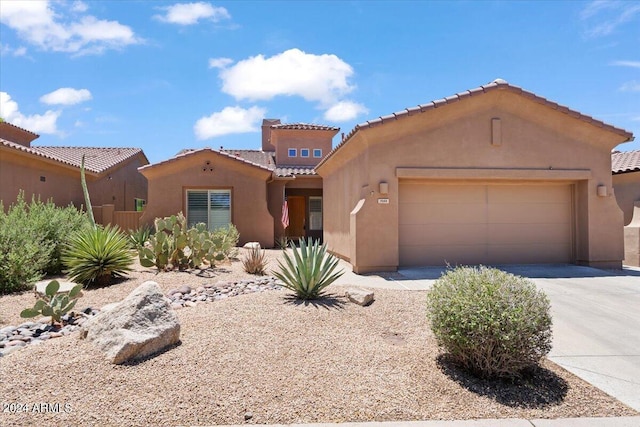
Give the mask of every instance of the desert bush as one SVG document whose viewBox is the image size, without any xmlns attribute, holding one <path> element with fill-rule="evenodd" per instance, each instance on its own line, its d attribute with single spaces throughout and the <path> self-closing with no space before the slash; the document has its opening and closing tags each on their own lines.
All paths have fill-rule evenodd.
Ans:
<svg viewBox="0 0 640 427">
<path fill-rule="evenodd" d="M 251 247 L 248 251 L 242 261 L 244 269 L 247 273 L 251 274 L 260 275 L 264 275 L 266 271 L 267 260 L 266 259 L 266 252 L 258 247 Z"/>
<path fill-rule="evenodd" d="M 217 231 L 213 233 L 208 231 L 206 224 L 200 223 L 191 228 L 187 229 L 187 223 L 183 213 L 167 217 L 154 219 L 155 233 L 149 237 L 147 244 L 138 250 L 141 265 L 145 267 L 155 267 L 159 270 L 164 271 L 177 269 L 181 270 L 200 267 L 204 264 L 214 267 L 216 261 L 221 261 L 229 257 L 233 252 L 238 237 L 237 230 L 232 226 L 227 229 Z"/>
<path fill-rule="evenodd" d="M 286 250 L 288 248 L 289 244 L 289 239 L 286 235 L 282 235 L 275 239 L 275 247 L 282 250 Z"/>
<path fill-rule="evenodd" d="M 61 323 L 62 317 L 73 309 L 77 302 L 77 298 L 81 295 L 82 285 L 80 284 L 75 286 L 66 294 L 58 293 L 60 286 L 58 280 L 53 280 L 46 286 L 44 295 L 35 302 L 34 307 L 23 310 L 19 315 L 24 318 L 31 318 L 39 315 L 46 316 L 50 316 L 52 325 L 56 323 Z"/>
<path fill-rule="evenodd" d="M 537 290 L 534 282 L 493 268 L 481 267 L 457 267 L 446 272 L 434 285 L 427 297 L 428 315 L 436 339 L 456 364 L 482 378 L 517 378 L 524 370 L 535 366 L 551 349 L 551 325 L 550 304 L 546 294 Z"/>
<path fill-rule="evenodd" d="M 72 206 L 62 208 L 55 206 L 52 201 L 43 202 L 33 197 L 31 203 L 27 204 L 24 199 L 24 195 L 21 191 L 15 203 L 11 204 L 5 213 L 4 206 L 0 200 L 0 293 L 7 293 L 26 289 L 30 283 L 37 281 L 45 274 L 53 274 L 58 273 L 62 270 L 61 251 L 71 235 L 78 230 L 85 228 L 88 223 L 85 215 Z"/>
<path fill-rule="evenodd" d="M 133 262 L 133 256 L 129 249 L 127 236 L 116 227 L 108 226 L 98 226 L 75 233 L 64 249 L 62 255 L 63 264 L 68 268 L 68 274 L 71 280 L 87 285 L 107 285 L 111 283 L 112 279 L 124 277 Z"/>
<path fill-rule="evenodd" d="M 324 292 L 327 287 L 342 275 L 344 271 L 334 272 L 337 267 L 339 260 L 326 252 L 326 245 L 320 245 L 318 240 L 314 242 L 311 238 L 307 240 L 300 238 L 298 249 L 292 241 L 290 245 L 293 254 L 293 259 L 287 252 L 283 253 L 285 264 L 278 260 L 279 270 L 272 273 L 282 282 L 284 287 L 294 292 L 299 299 L 309 300 L 319 298 Z"/>
</svg>

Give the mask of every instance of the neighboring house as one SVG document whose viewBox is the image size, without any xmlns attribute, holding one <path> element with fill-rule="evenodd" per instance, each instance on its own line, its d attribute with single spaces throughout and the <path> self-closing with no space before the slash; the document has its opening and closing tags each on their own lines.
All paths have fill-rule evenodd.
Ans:
<svg viewBox="0 0 640 427">
<path fill-rule="evenodd" d="M 16 200 L 19 191 L 24 191 L 25 199 L 29 202 L 34 195 L 44 201 L 51 198 L 56 205 L 63 206 L 71 204 L 79 207 L 85 204 L 80 181 L 80 168 L 82 155 L 85 155 L 85 167 L 88 188 L 93 206 L 110 205 L 117 211 L 135 211 L 137 202 L 139 207 L 147 197 L 147 180 L 138 172 L 138 168 L 149 163 L 141 149 L 135 148 L 58 147 L 48 146 L 34 146 L 30 143 L 39 135 L 5 122 L 0 122 L 0 198 L 6 208 Z"/>
<path fill-rule="evenodd" d="M 275 240 L 285 235 L 291 238 L 305 237 L 322 238 L 322 214 L 323 204 L 322 181 L 314 170 L 315 165 L 332 149 L 332 139 L 340 128 L 302 123 L 282 124 L 278 119 L 264 119 L 262 127 L 262 150 L 217 150 L 209 148 L 194 150 L 184 150 L 173 158 L 156 164 L 144 166 L 138 170 L 148 179 L 148 203 L 140 222 L 151 224 L 155 218 L 184 212 L 189 225 L 203 221 L 212 230 L 232 223 L 239 229 L 241 245 L 249 241 L 257 241 L 264 247 L 273 247 Z M 286 197 L 289 226 L 285 229 L 282 223 L 285 197 Z"/>
<path fill-rule="evenodd" d="M 619 152 L 617 151 L 612 154 L 612 164 L 613 184 L 615 191 L 616 200 L 624 215 L 624 249 L 625 253 L 624 264 L 632 266 L 640 266 L 640 151 Z"/>
<path fill-rule="evenodd" d="M 358 125 L 315 169 L 323 179 L 324 211 L 324 239 L 332 252 L 348 260 L 357 272 L 396 270 L 399 266 L 461 264 L 570 263 L 608 268 L 620 268 L 623 257 L 623 217 L 612 191 L 611 150 L 619 144 L 632 140 L 632 134 L 555 103 L 497 79 L 490 84 Z"/>
</svg>

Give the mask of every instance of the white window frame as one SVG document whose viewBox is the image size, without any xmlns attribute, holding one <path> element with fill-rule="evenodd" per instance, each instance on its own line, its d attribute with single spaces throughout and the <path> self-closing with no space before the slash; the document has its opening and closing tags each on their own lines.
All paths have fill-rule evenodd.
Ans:
<svg viewBox="0 0 640 427">
<path fill-rule="evenodd" d="M 192 227 L 197 223 L 202 222 L 206 223 L 209 230 L 214 231 L 219 228 L 228 227 L 232 222 L 232 193 L 231 189 L 187 189 L 185 195 L 185 200 L 186 214 L 188 227 Z M 228 206 L 224 221 L 215 221 L 215 216 L 216 212 L 211 210 L 212 195 L 217 194 L 228 194 Z M 206 193 L 206 218 L 203 218 L 201 211 L 194 219 L 194 214 L 190 208 L 189 195 L 195 193 Z M 218 212 L 218 218 L 222 212 Z"/>
<path fill-rule="evenodd" d="M 301 148 L 300 151 L 300 157 L 305 158 L 309 158 L 310 156 L 310 149 L 306 148 Z M 306 150 L 306 155 L 304 154 L 305 152 Z"/>
<path fill-rule="evenodd" d="M 313 157 L 316 158 L 321 158 L 322 156 L 322 149 L 313 149 Z"/>
<path fill-rule="evenodd" d="M 288 151 L 288 157 L 291 158 L 297 157 L 297 149 L 293 148 L 289 148 Z M 292 154 L 293 152 L 293 156 Z"/>
<path fill-rule="evenodd" d="M 309 231 L 319 231 L 323 230 L 323 200 L 322 196 L 308 196 L 309 210 Z M 316 201 L 319 200 L 320 204 L 320 211 L 312 211 L 312 201 Z"/>
</svg>

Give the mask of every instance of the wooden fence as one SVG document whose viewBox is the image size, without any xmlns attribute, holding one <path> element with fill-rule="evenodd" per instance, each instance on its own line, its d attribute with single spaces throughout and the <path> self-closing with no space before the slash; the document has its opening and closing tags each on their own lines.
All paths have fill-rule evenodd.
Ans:
<svg viewBox="0 0 640 427">
<path fill-rule="evenodd" d="M 96 223 L 104 225 L 110 224 L 119 226 L 123 231 L 139 229 L 140 224 L 140 218 L 144 212 L 132 211 L 114 211 L 114 205 L 107 204 L 102 206 L 94 206 L 93 209 L 94 216 Z"/>
</svg>

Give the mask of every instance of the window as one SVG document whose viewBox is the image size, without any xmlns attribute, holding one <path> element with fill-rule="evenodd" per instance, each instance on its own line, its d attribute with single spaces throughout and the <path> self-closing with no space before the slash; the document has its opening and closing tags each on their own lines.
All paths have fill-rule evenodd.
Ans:
<svg viewBox="0 0 640 427">
<path fill-rule="evenodd" d="M 310 150 L 307 148 L 302 148 L 300 151 L 300 156 L 304 158 L 309 157 L 310 155 Z"/>
<path fill-rule="evenodd" d="M 134 198 L 134 201 L 135 211 L 139 212 L 143 211 L 145 206 L 146 206 L 146 200 L 137 198 Z"/>
<path fill-rule="evenodd" d="M 316 158 L 321 158 L 322 156 L 322 149 L 314 149 L 313 152 L 313 157 Z"/>
<path fill-rule="evenodd" d="M 314 196 L 309 196 L 309 230 L 322 230 L 322 197 Z"/>
<path fill-rule="evenodd" d="M 290 148 L 289 150 L 288 148 L 288 157 L 297 157 L 297 149 Z"/>
<path fill-rule="evenodd" d="M 198 223 L 203 223 L 207 224 L 209 230 L 213 231 L 218 228 L 227 227 L 231 222 L 231 190 L 187 190 L 187 221 L 188 227 L 192 227 Z"/>
</svg>

